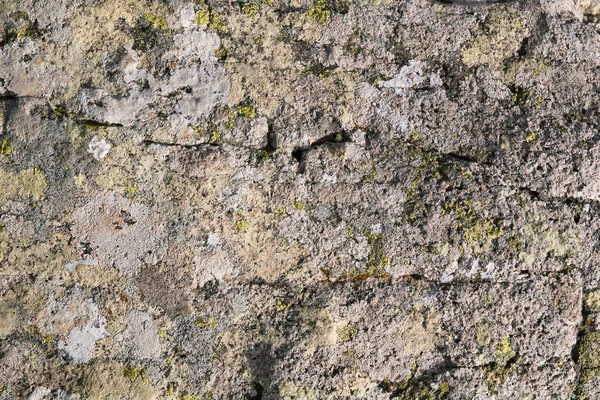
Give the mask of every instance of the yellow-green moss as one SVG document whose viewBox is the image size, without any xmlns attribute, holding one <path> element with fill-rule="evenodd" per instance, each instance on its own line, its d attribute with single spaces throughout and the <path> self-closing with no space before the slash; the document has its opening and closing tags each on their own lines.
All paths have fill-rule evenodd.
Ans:
<svg viewBox="0 0 600 400">
<path fill-rule="evenodd" d="M 11 152 L 12 151 L 11 146 L 8 140 L 4 139 L 3 139 L 0 145 L 0 154 L 5 155 L 9 155 Z"/>
<path fill-rule="evenodd" d="M 230 108 L 228 111 L 228 118 L 225 126 L 227 130 L 231 131 L 235 126 L 236 124 L 235 118 L 235 114 Z"/>
<path fill-rule="evenodd" d="M 578 344 L 576 353 L 578 365 L 584 368 L 600 368 L 600 332 L 585 332 Z"/>
<path fill-rule="evenodd" d="M 127 365 L 121 370 L 121 374 L 127 378 L 133 383 L 139 378 L 144 382 L 148 382 L 148 378 L 146 376 L 148 370 L 144 367 L 140 367 L 133 365 Z"/>
<path fill-rule="evenodd" d="M 254 107 L 246 105 L 247 106 L 238 106 L 237 109 L 238 114 L 245 117 L 248 120 L 254 117 L 256 113 L 256 111 Z"/>
<path fill-rule="evenodd" d="M 520 240 L 518 236 L 513 236 L 508 239 L 508 243 L 511 248 L 516 252 L 518 253 L 522 250 L 523 246 L 523 244 L 521 240 Z"/>
<path fill-rule="evenodd" d="M 586 331 L 578 342 L 576 349 L 576 356 L 577 363 L 581 369 L 581 373 L 579 378 L 581 383 L 583 384 L 596 378 L 600 377 L 600 332 L 596 332 Z"/>
<path fill-rule="evenodd" d="M 275 209 L 274 212 L 275 215 L 282 218 L 287 215 L 287 211 L 286 207 L 282 207 Z"/>
<path fill-rule="evenodd" d="M 331 11 L 329 10 L 329 6 L 325 0 L 316 0 L 311 7 L 307 10 L 306 15 L 308 18 L 317 21 L 319 24 L 324 25 L 328 23 L 331 17 Z"/>
<path fill-rule="evenodd" d="M 209 328 L 207 329 L 212 329 L 216 327 L 218 323 L 213 317 L 210 317 L 206 318 L 200 318 L 195 321 L 194 322 L 195 325 L 202 329 Z"/>
<path fill-rule="evenodd" d="M 209 143 L 217 145 L 222 143 L 222 135 L 216 124 L 209 123 L 208 127 L 209 137 Z"/>
<path fill-rule="evenodd" d="M 198 24 L 199 25 L 208 25 L 210 22 L 210 12 L 207 7 L 207 9 L 202 9 L 197 11 L 195 15 L 194 23 Z"/>
</svg>

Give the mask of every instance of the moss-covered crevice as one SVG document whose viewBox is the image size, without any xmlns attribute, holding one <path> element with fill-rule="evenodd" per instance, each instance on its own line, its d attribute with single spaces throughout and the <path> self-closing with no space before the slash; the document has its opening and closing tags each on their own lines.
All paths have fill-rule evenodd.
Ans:
<svg viewBox="0 0 600 400">
<path fill-rule="evenodd" d="M 43 38 L 44 32 L 43 30 L 39 29 L 37 20 L 32 21 L 29 17 L 28 13 L 24 11 L 19 11 L 11 13 L 6 19 L 4 26 L 4 32 L 3 36 L 0 36 L 0 46 L 14 42 L 22 38 L 29 38 L 34 39 Z"/>
<path fill-rule="evenodd" d="M 516 372 L 517 364 L 520 359 L 519 353 L 514 348 L 508 335 L 506 335 L 500 341 L 497 347 L 496 354 L 496 360 L 484 366 L 484 381 L 490 394 L 497 394 L 497 387 L 502 385 L 507 381 L 508 376 Z"/>
</svg>

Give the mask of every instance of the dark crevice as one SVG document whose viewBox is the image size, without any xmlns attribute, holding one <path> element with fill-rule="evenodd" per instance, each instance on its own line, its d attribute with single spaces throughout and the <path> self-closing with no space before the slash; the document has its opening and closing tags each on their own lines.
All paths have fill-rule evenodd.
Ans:
<svg viewBox="0 0 600 400">
<path fill-rule="evenodd" d="M 515 0 L 434 0 L 433 2 L 435 3 L 447 5 L 470 6 L 474 6 L 494 4 L 501 3 L 507 3 Z"/>
<path fill-rule="evenodd" d="M 166 142 L 161 142 L 150 140 L 144 140 L 143 139 L 142 144 L 148 146 L 153 145 L 169 147 L 176 147 L 190 149 L 206 148 L 212 146 L 218 146 L 209 143 L 189 144 L 172 143 Z"/>
<path fill-rule="evenodd" d="M 303 174 L 305 172 L 306 164 L 306 157 L 308 153 L 313 148 L 310 146 L 305 146 L 294 149 L 291 154 L 293 158 L 294 158 L 299 162 L 298 171 L 299 174 Z"/>
<path fill-rule="evenodd" d="M 308 153 L 312 150 L 325 145 L 333 145 L 343 143 L 352 142 L 350 134 L 346 131 L 341 131 L 324 136 L 312 142 L 310 145 L 306 146 L 297 147 L 292 151 L 291 156 L 297 160 L 299 164 L 298 169 L 298 174 L 304 174 L 306 167 L 306 158 Z"/>
<path fill-rule="evenodd" d="M 264 150 L 270 153 L 272 153 L 276 151 L 278 147 L 277 139 L 277 135 L 274 129 L 273 124 L 270 120 L 268 123 L 267 140 L 267 144 Z"/>
<path fill-rule="evenodd" d="M 577 365 L 575 382 L 573 390 L 575 395 L 582 395 L 582 386 L 585 382 L 586 373 L 590 368 L 581 365 L 582 361 L 580 357 L 585 339 L 586 334 L 590 331 L 586 323 L 590 317 L 590 313 L 585 306 L 585 299 L 582 298 L 580 323 L 578 325 L 578 331 L 575 343 L 571 349 L 571 360 Z M 582 296 L 585 297 L 585 292 Z"/>
<path fill-rule="evenodd" d="M 123 127 L 123 125 L 119 123 L 113 123 L 86 119 L 82 119 L 78 121 L 88 126 L 101 127 Z"/>
<path fill-rule="evenodd" d="M 18 98 L 19 97 L 15 94 L 11 92 L 8 92 L 0 95 L 0 100 L 13 100 Z"/>
<path fill-rule="evenodd" d="M 460 154 L 456 153 L 441 153 L 442 157 L 445 157 L 453 159 L 458 161 L 462 161 L 467 163 L 471 163 L 482 164 L 487 166 L 494 165 L 490 162 L 483 161 L 481 160 L 476 158 L 469 155 Z"/>
</svg>

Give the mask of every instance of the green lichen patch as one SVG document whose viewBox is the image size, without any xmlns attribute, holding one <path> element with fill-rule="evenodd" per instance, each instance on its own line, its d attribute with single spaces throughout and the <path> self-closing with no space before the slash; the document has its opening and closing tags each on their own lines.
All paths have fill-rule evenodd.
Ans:
<svg viewBox="0 0 600 400">
<path fill-rule="evenodd" d="M 229 55 L 229 53 L 227 49 L 222 45 L 218 48 L 218 49 L 214 51 L 214 54 L 218 61 L 219 60 L 220 62 L 224 62 L 227 58 Z"/>
<path fill-rule="evenodd" d="M 585 369 L 595 369 L 600 368 L 600 332 L 596 332 L 586 331 L 582 336 L 578 343 L 576 351 L 576 358 L 579 366 Z"/>
<path fill-rule="evenodd" d="M 153 19 L 151 20 L 146 17 L 139 17 L 136 24 L 131 31 L 131 34 L 134 42 L 132 48 L 144 52 L 149 52 L 156 48 L 163 40 L 162 28 L 160 26 L 160 21 Z"/>
<path fill-rule="evenodd" d="M 9 15 L 5 22 L 4 26 L 5 30 L 3 38 L 0 41 L 0 45 L 10 43 L 22 38 L 27 38 L 36 39 L 43 36 L 44 32 L 38 28 L 37 21 L 31 21 L 27 13 L 23 11 L 18 11 Z"/>
<path fill-rule="evenodd" d="M 492 338 L 487 321 L 479 321 L 475 329 L 475 341 L 479 346 L 484 347 L 488 346 L 492 342 Z"/>
<path fill-rule="evenodd" d="M 226 26 L 223 17 L 219 14 L 213 11 L 212 8 L 202 1 L 199 5 L 200 8 L 196 11 L 194 23 L 205 26 L 217 33 L 221 33 L 226 31 Z"/>
<path fill-rule="evenodd" d="M 516 105 L 521 107 L 525 105 L 528 99 L 531 95 L 535 94 L 535 90 L 524 88 L 520 86 L 512 86 L 511 90 L 513 94 L 511 98 L 512 102 Z"/>
<path fill-rule="evenodd" d="M 493 68 L 498 69 L 502 68 L 503 62 L 511 57 L 518 52 L 522 42 L 529 34 L 526 19 L 517 8 L 508 6 L 499 8 L 491 12 L 486 19 L 483 26 L 476 29 L 474 33 L 474 38 L 468 47 L 462 53 L 462 59 L 465 64 L 470 67 L 478 65 L 487 65 Z"/>
<path fill-rule="evenodd" d="M 235 222 L 234 228 L 237 232 L 244 233 L 248 231 L 249 227 L 249 223 L 245 220 L 242 219 Z"/>
<path fill-rule="evenodd" d="M 385 253 L 382 243 L 384 235 L 383 233 L 375 234 L 367 230 L 362 233 L 367 238 L 370 249 L 366 270 L 367 275 L 375 277 L 386 276 L 388 275 L 384 267 L 391 265 L 391 260 Z"/>
<path fill-rule="evenodd" d="M 237 107 L 237 113 L 242 116 L 246 119 L 248 120 L 253 118 L 254 117 L 256 113 L 256 109 L 253 107 L 249 105 L 241 105 Z"/>
<path fill-rule="evenodd" d="M 340 271 L 333 269 L 329 266 L 321 267 L 320 270 L 324 277 L 324 282 L 334 284 L 349 281 L 359 281 L 371 278 L 380 279 L 386 279 L 390 276 L 386 269 L 392 262 L 391 258 L 386 255 L 383 246 L 384 233 L 375 234 L 368 230 L 364 230 L 360 234 L 367 238 L 368 244 L 370 249 L 366 264 L 361 267 L 353 267 L 348 270 L 344 270 Z M 356 233 L 353 228 L 349 228 L 348 233 L 355 237 Z"/>
<path fill-rule="evenodd" d="M 27 197 L 31 197 L 34 202 L 36 202 L 44 198 L 46 190 L 48 186 L 47 180 L 44 174 L 38 167 L 33 167 L 18 173 L 6 172 L 0 169 L 0 186 L 2 189 L 0 192 L 0 206 L 4 205 L 7 201 L 16 196 Z"/>
<path fill-rule="evenodd" d="M 276 310 L 279 312 L 281 312 L 287 309 L 292 305 L 291 303 L 287 303 L 280 300 L 278 300 L 276 304 Z"/>
<path fill-rule="evenodd" d="M 9 141 L 5 139 L 3 139 L 0 145 L 0 154 L 5 155 L 9 155 L 11 152 L 12 151 L 11 146 Z"/>
<path fill-rule="evenodd" d="M 149 22 L 150 22 L 155 29 L 166 30 L 168 29 L 168 24 L 165 17 L 159 17 L 152 14 L 144 14 L 144 18 Z"/>
<path fill-rule="evenodd" d="M 537 139 L 537 134 L 534 130 L 534 132 L 531 132 L 525 139 L 526 142 L 530 144 L 534 144 Z"/>
<path fill-rule="evenodd" d="M 215 328 L 218 324 L 218 322 L 212 317 L 209 317 L 205 318 L 199 318 L 193 322 L 195 325 L 202 329 L 211 329 Z"/>
<path fill-rule="evenodd" d="M 425 203 L 421 200 L 420 183 L 420 179 L 417 178 L 410 183 L 409 187 L 405 189 L 406 199 L 402 215 L 404 220 L 411 223 L 416 221 L 418 217 L 425 214 L 427 210 Z"/>
<path fill-rule="evenodd" d="M 499 342 L 496 353 L 496 360 L 493 362 L 484 366 L 484 381 L 488 389 L 491 394 L 496 394 L 497 392 L 496 388 L 504 384 L 507 380 L 508 376 L 516 371 L 516 365 L 520 358 L 518 354 L 513 347 L 511 343 L 508 334 Z"/>
<path fill-rule="evenodd" d="M 574 398 L 581 399 L 585 399 L 589 398 L 584 392 L 584 388 L 587 383 L 600 378 L 600 332 L 594 332 L 585 327 L 580 334 L 574 353 L 575 361 L 580 369 L 577 381 L 574 390 Z"/>
<path fill-rule="evenodd" d="M 222 134 L 217 125 L 213 123 L 209 122 L 206 126 L 197 126 L 193 128 L 197 137 L 202 138 L 206 138 L 209 144 L 216 145 L 220 145 L 223 143 L 223 139 Z"/>
<path fill-rule="evenodd" d="M 203 400 L 203 398 L 197 395 L 193 394 L 186 394 L 179 397 L 179 400 Z"/>
<path fill-rule="evenodd" d="M 505 235 L 502 225 L 502 221 L 494 222 L 488 220 L 484 220 L 478 217 L 475 212 L 471 200 L 454 200 L 442 204 L 442 215 L 452 214 L 454 218 L 453 228 L 462 233 L 462 240 L 467 243 L 481 242 L 485 240 L 495 240 Z"/>
<path fill-rule="evenodd" d="M 306 203 L 303 201 L 297 201 L 293 203 L 292 203 L 291 207 L 293 210 L 300 211 L 304 210 L 306 206 Z"/>
<path fill-rule="evenodd" d="M 141 367 L 133 365 L 127 365 L 121 370 L 121 374 L 125 377 L 129 379 L 132 383 L 137 381 L 139 379 L 144 382 L 148 382 L 148 378 L 146 377 L 147 373 L 147 369 L 145 367 Z"/>
<path fill-rule="evenodd" d="M 261 9 L 261 5 L 256 2 L 252 2 L 243 6 L 242 5 L 242 10 L 248 17 L 252 17 L 256 15 Z"/>
<path fill-rule="evenodd" d="M 0 223 L 0 262 L 4 261 L 8 255 L 9 252 L 11 247 L 10 235 L 9 231 L 5 229 L 4 225 Z"/>
<path fill-rule="evenodd" d="M 306 15 L 308 18 L 317 21 L 319 24 L 324 25 L 328 23 L 331 17 L 331 8 L 326 0 L 316 0 L 311 7 L 307 10 Z"/>
<path fill-rule="evenodd" d="M 595 291 L 587 294 L 585 298 L 584 305 L 586 311 L 595 313 L 600 312 L 600 291 Z"/>
<path fill-rule="evenodd" d="M 416 169 L 416 176 L 411 182 L 409 186 L 405 188 L 406 198 L 402 215 L 404 220 L 410 223 L 414 223 L 428 212 L 428 207 L 423 198 L 423 194 L 421 188 L 421 183 L 428 178 L 432 178 L 438 180 L 444 179 L 447 173 L 453 169 L 461 168 L 456 164 L 443 162 L 440 153 L 430 150 L 425 149 L 408 142 L 409 158 L 419 163 Z M 420 137 L 417 131 L 413 130 L 410 135 L 413 141 L 420 141 Z M 402 141 L 401 144 L 408 144 Z"/>
<path fill-rule="evenodd" d="M 325 66 L 326 65 L 316 62 L 318 63 L 309 63 L 305 65 L 303 70 L 301 76 L 305 77 L 309 75 L 313 75 L 322 78 L 330 77 L 331 73 L 339 66 L 335 65 Z"/>
</svg>

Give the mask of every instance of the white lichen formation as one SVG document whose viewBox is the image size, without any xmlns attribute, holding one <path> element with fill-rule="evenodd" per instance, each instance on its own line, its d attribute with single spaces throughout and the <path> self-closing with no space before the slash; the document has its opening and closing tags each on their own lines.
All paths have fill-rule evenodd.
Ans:
<svg viewBox="0 0 600 400">
<path fill-rule="evenodd" d="M 220 239 L 217 233 L 210 233 L 208 236 L 206 244 L 211 247 L 217 247 L 220 243 Z"/>
<path fill-rule="evenodd" d="M 104 139 L 96 134 L 90 141 L 88 145 L 88 153 L 91 153 L 96 160 L 100 160 L 106 156 L 111 149 L 111 145 Z"/>
<path fill-rule="evenodd" d="M 59 349 L 66 351 L 69 355 L 74 363 L 84 363 L 90 360 L 97 340 L 106 337 L 108 333 L 105 327 L 105 319 L 99 313 L 99 309 L 91 300 L 87 300 L 88 310 L 88 321 L 83 325 L 74 327 L 69 333 L 65 341 L 60 341 L 58 345 Z"/>
</svg>

